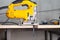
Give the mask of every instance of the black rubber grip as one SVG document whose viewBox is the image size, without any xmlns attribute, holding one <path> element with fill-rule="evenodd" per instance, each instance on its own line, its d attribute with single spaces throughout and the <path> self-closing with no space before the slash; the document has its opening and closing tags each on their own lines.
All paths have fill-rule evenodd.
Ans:
<svg viewBox="0 0 60 40">
<path fill-rule="evenodd" d="M 12 2 L 13 4 L 20 3 L 24 0 L 17 0 Z"/>
<path fill-rule="evenodd" d="M 2 6 L 4 7 L 0 7 L 0 10 L 8 8 L 8 6 Z"/>
</svg>

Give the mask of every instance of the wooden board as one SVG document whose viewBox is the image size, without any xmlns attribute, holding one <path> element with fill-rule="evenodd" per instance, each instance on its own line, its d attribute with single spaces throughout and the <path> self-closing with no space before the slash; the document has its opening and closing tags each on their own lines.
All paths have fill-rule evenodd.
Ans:
<svg viewBox="0 0 60 40">
<path fill-rule="evenodd" d="M 0 29 L 4 28 L 2 29 L 7 28 L 33 28 L 32 24 L 31 26 L 25 26 L 13 25 L 0 25 Z M 60 25 L 39 25 L 35 28 L 40 28 L 38 29 L 43 28 L 60 28 Z"/>
</svg>

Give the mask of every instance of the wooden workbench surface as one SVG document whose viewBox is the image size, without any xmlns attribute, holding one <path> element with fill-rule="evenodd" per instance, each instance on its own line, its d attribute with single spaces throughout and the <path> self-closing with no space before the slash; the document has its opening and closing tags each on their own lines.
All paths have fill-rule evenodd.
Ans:
<svg viewBox="0 0 60 40">
<path fill-rule="evenodd" d="M 25 26 L 13 25 L 0 25 L 0 29 L 3 28 L 3 29 L 6 28 L 33 28 L 33 26 L 32 25 L 28 26 L 25 25 Z M 60 28 L 60 25 L 39 25 L 35 28 Z"/>
</svg>

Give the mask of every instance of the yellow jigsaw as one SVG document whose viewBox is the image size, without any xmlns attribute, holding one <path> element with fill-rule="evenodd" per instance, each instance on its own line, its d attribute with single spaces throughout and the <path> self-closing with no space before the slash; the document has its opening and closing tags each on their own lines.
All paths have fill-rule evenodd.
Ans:
<svg viewBox="0 0 60 40">
<path fill-rule="evenodd" d="M 11 3 L 8 7 L 8 11 L 7 9 L 6 15 L 7 17 L 12 19 L 15 18 L 19 19 L 22 18 L 25 20 L 23 21 L 27 21 L 30 14 L 30 16 L 33 16 L 34 12 L 34 6 L 35 8 L 37 4 L 36 4 L 33 2 L 29 0 L 22 0 L 21 2 L 17 3 Z M 27 6 L 27 9 L 20 10 L 16 10 L 13 8 L 17 6 Z"/>
</svg>

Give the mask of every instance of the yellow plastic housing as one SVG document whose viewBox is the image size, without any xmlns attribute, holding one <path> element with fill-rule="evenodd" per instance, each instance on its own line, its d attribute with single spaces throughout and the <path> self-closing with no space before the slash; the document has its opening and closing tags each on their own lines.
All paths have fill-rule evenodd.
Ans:
<svg viewBox="0 0 60 40">
<path fill-rule="evenodd" d="M 8 9 L 6 15 L 8 18 L 17 18 L 17 19 L 21 18 L 26 19 L 23 21 L 27 21 L 28 19 L 28 14 L 31 16 L 33 16 L 34 12 L 34 8 L 36 5 L 36 4 L 28 0 L 24 0 L 24 1 L 20 3 L 14 4 L 13 3 L 8 6 Z M 23 10 L 15 10 L 14 7 L 19 6 L 21 6 L 25 4 L 29 5 L 28 6 L 28 8 Z"/>
</svg>

